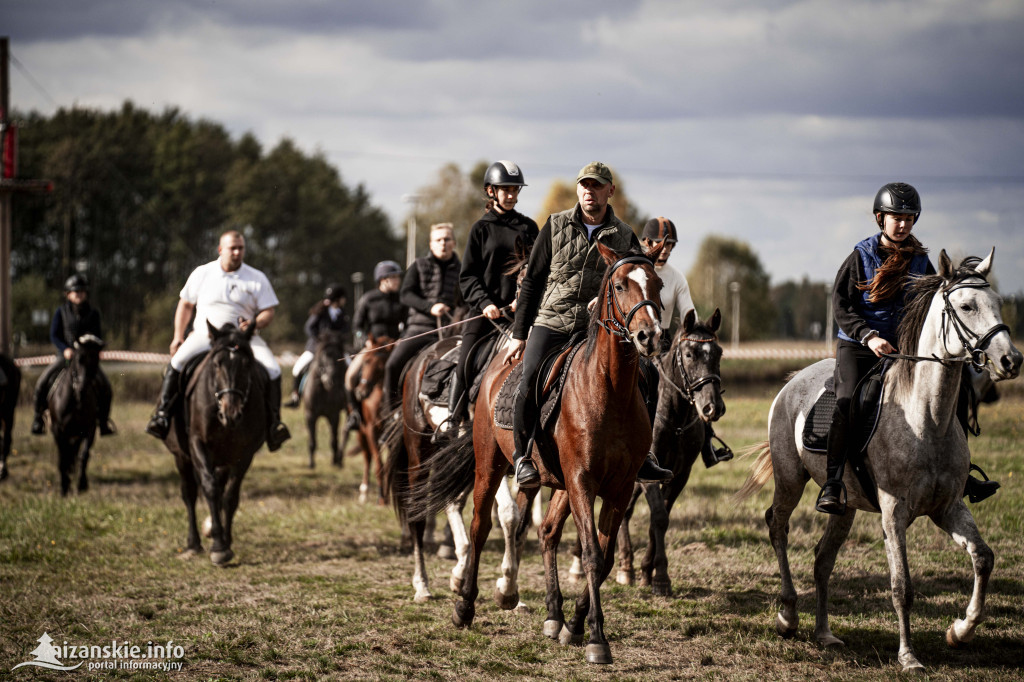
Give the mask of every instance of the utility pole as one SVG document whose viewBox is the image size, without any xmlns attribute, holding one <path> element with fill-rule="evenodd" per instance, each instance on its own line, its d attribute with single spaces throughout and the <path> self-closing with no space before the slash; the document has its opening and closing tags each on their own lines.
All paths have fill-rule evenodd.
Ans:
<svg viewBox="0 0 1024 682">
<path fill-rule="evenodd" d="M 401 201 L 412 204 L 412 209 L 407 229 L 407 241 L 406 268 L 410 268 L 416 257 L 416 248 L 417 230 L 416 213 L 421 196 L 417 194 L 405 194 L 401 196 Z"/>
<path fill-rule="evenodd" d="M 2 164 L 0 175 L 0 353 L 10 356 L 12 349 L 11 260 L 12 238 L 12 195 L 16 193 L 52 191 L 52 183 L 44 180 L 20 180 L 16 178 L 17 146 L 16 126 L 10 119 L 9 76 L 9 37 L 0 37 L 0 157 Z"/>
<path fill-rule="evenodd" d="M 740 294 L 741 286 L 739 281 L 734 281 L 729 284 L 729 289 L 732 294 L 732 316 L 731 345 L 733 350 L 738 350 L 739 344 L 740 310 Z"/>
</svg>

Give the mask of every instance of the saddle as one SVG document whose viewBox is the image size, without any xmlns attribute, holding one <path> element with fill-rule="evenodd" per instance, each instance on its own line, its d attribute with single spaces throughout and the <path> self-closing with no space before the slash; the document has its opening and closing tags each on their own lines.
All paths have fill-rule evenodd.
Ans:
<svg viewBox="0 0 1024 682">
<path fill-rule="evenodd" d="M 430 361 L 424 371 L 420 388 L 420 399 L 433 404 L 448 406 L 451 382 L 457 366 L 461 348 L 461 337 L 455 336 L 444 340 L 452 346 L 441 355 Z M 468 368 L 474 377 L 467 396 L 470 404 L 474 403 L 478 395 L 483 374 L 493 355 L 499 335 L 494 331 L 478 339 L 476 346 L 470 350 L 471 355 L 468 361 Z M 448 348 L 448 344 L 442 342 L 437 349 Z"/>
<path fill-rule="evenodd" d="M 877 487 L 866 466 L 866 451 L 877 427 L 883 395 L 883 377 L 891 362 L 881 361 L 860 381 L 854 391 L 852 412 L 849 432 L 847 463 L 855 474 L 868 500 L 878 509 Z M 803 446 L 806 450 L 820 454 L 826 454 L 828 435 L 836 402 L 833 377 L 829 377 L 825 382 L 821 392 L 807 415 L 802 435 Z"/>
</svg>

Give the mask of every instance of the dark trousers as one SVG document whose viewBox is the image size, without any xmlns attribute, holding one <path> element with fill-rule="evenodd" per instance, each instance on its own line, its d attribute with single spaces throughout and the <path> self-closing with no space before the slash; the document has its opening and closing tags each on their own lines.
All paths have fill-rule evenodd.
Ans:
<svg viewBox="0 0 1024 682">
<path fill-rule="evenodd" d="M 846 460 L 849 429 L 852 417 L 852 398 L 857 385 L 880 359 L 865 345 L 840 339 L 837 345 L 834 375 L 834 391 L 836 395 L 836 403 L 828 436 L 827 455 L 827 476 L 830 480 L 836 477 Z"/>
<path fill-rule="evenodd" d="M 479 318 L 465 323 L 462 328 L 460 353 L 456 370 L 457 384 L 460 394 L 468 395 L 469 389 L 475 377 L 471 363 L 478 342 L 495 330 L 492 322 L 486 318 Z M 459 395 L 454 398 L 459 400 Z M 452 405 L 456 404 L 452 400 Z"/>
<path fill-rule="evenodd" d="M 553 348 L 565 345 L 570 340 L 571 335 L 540 326 L 534 326 L 525 347 L 522 360 L 523 370 L 521 381 L 515 396 L 513 412 L 513 430 L 516 452 L 525 455 L 525 449 L 536 419 L 536 398 L 534 388 L 541 362 L 547 353 Z"/>
<path fill-rule="evenodd" d="M 433 334 L 425 334 L 417 338 L 407 338 L 399 342 L 392 351 L 386 363 L 384 377 L 385 400 L 384 411 L 398 407 L 401 401 L 399 381 L 403 370 L 406 365 L 418 352 L 428 345 L 438 340 L 437 336 Z M 407 332 L 409 337 L 431 331 L 428 328 L 409 328 Z"/>
</svg>

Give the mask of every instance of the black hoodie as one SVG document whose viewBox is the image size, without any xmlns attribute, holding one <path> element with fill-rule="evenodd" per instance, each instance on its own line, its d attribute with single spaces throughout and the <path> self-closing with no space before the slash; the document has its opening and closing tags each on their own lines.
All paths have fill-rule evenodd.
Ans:
<svg viewBox="0 0 1024 682">
<path fill-rule="evenodd" d="M 530 249 L 538 234 L 538 226 L 532 219 L 513 210 L 505 213 L 498 213 L 492 209 L 486 213 L 471 227 L 461 269 L 459 284 L 464 299 L 475 315 L 491 304 L 501 308 L 511 303 L 516 297 L 516 277 L 503 274 L 515 260 L 517 241 L 521 248 Z"/>
</svg>

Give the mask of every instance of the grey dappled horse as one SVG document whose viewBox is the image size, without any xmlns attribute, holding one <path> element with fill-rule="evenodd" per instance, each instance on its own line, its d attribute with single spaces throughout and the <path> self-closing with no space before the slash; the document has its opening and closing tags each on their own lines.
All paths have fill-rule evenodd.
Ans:
<svg viewBox="0 0 1024 682">
<path fill-rule="evenodd" d="M 953 621 L 946 634 L 947 643 L 954 647 L 971 640 L 984 616 L 984 600 L 994 559 L 963 500 L 970 459 L 965 433 L 955 414 L 964 361 L 985 367 L 996 381 L 1017 377 L 1022 359 L 1001 319 L 1000 298 L 987 281 L 995 249 L 983 260 L 966 258 L 956 270 L 944 251 L 940 254 L 939 274 L 917 279 L 899 331 L 899 347 L 915 359 L 898 359 L 883 381 L 883 403 L 876 430 L 867 450 L 867 465 L 877 485 L 882 528 L 900 637 L 898 660 L 906 671 L 923 669 L 911 646 L 909 613 L 913 598 L 906 548 L 906 529 L 916 517 L 927 516 L 970 555 L 974 569 L 974 589 L 964 618 Z M 780 568 L 782 607 L 776 618 L 776 630 L 783 637 L 793 637 L 798 625 L 797 598 L 787 556 L 788 522 L 810 476 L 820 486 L 826 478 L 826 457 L 806 451 L 801 436 L 807 415 L 834 369 L 834 360 L 824 360 L 801 371 L 778 394 L 769 414 L 769 438 L 739 496 L 744 498 L 758 489 L 774 474 L 775 488 L 773 501 L 765 516 Z M 847 538 L 857 510 L 875 511 L 848 466 L 844 480 L 849 495 L 846 515 L 828 516 L 824 534 L 815 549 L 816 640 L 825 647 L 844 644 L 830 632 L 828 620 L 828 584 L 839 548 Z"/>
</svg>

